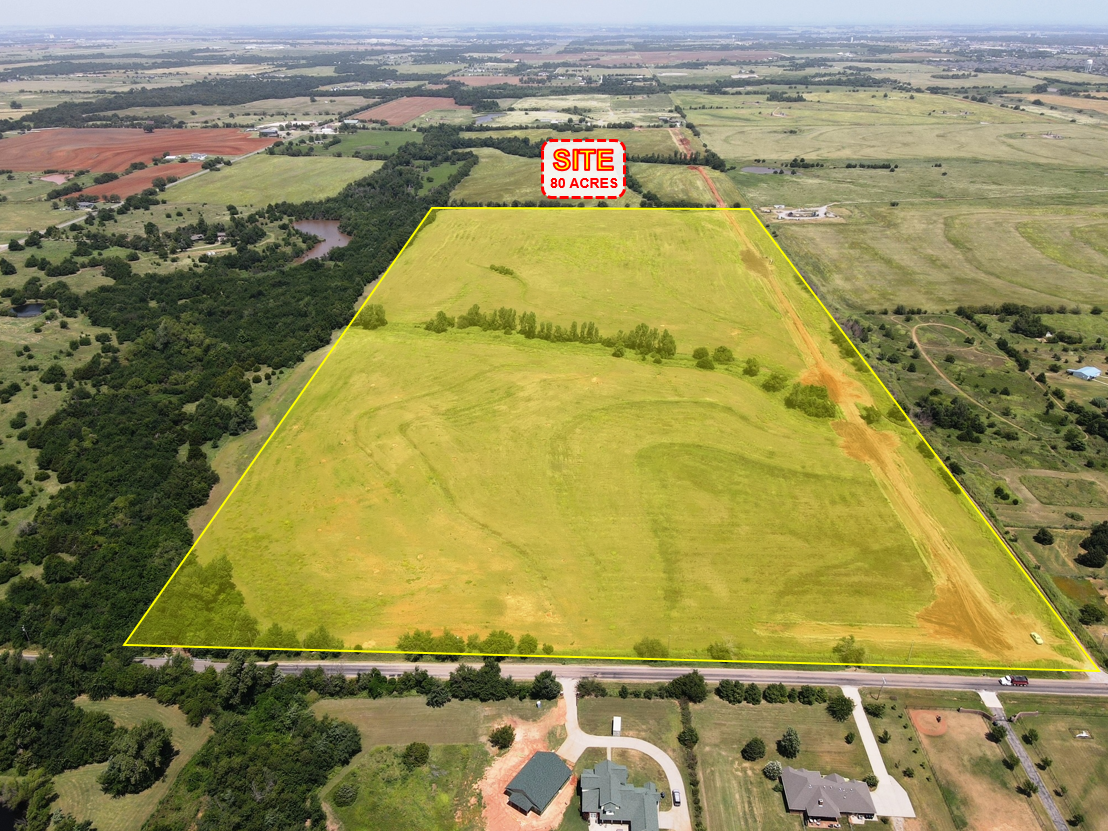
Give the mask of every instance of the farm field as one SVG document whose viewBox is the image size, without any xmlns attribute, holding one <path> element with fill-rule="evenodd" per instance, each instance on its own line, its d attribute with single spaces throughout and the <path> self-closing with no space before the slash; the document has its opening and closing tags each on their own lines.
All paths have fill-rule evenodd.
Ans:
<svg viewBox="0 0 1108 831">
<path fill-rule="evenodd" d="M 798 768 L 817 770 L 826 775 L 835 773 L 856 780 L 871 773 L 861 741 L 847 745 L 843 736 L 853 728 L 853 722 L 836 723 L 821 705 L 785 704 L 731 705 L 712 695 L 706 702 L 692 707 L 693 723 L 701 738 L 696 750 L 701 763 L 706 820 L 710 828 L 756 828 L 768 831 L 790 831 L 798 827 L 798 818 L 787 813 L 782 796 L 773 790 L 774 784 L 763 776 L 762 769 L 771 758 Z M 793 727 L 801 739 L 801 754 L 794 760 L 781 759 L 774 745 L 788 727 Z M 767 757 L 755 762 L 746 762 L 739 753 L 749 740 L 758 736 L 766 743 Z"/>
<path fill-rule="evenodd" d="M 239 208 L 263 208 L 268 204 L 281 201 L 297 202 L 327 197 L 338 192 L 349 183 L 368 176 L 381 167 L 382 162 L 348 158 L 291 157 L 278 155 L 257 154 L 216 172 L 210 172 L 166 189 L 167 198 L 173 203 L 194 205 L 207 203 L 221 206 L 234 203 Z"/>
<path fill-rule="evenodd" d="M 152 185 L 154 179 L 173 177 L 181 179 L 203 170 L 200 162 L 185 162 L 166 165 L 159 165 L 136 171 L 111 182 L 86 188 L 80 193 L 84 195 L 97 196 L 103 199 L 113 195 L 123 198 L 139 193 Z"/>
<path fill-rule="evenodd" d="M 545 199 L 541 191 L 539 159 L 511 155 L 492 148 L 476 148 L 472 151 L 479 157 L 479 163 L 453 191 L 451 197 L 454 202 L 487 202 L 508 203 L 515 201 L 537 202 Z M 618 206 L 637 206 L 641 200 L 639 196 L 629 189 L 622 197 L 609 203 Z"/>
<path fill-rule="evenodd" d="M 67 170 L 89 169 L 95 172 L 122 172 L 134 161 L 149 163 L 151 159 L 164 153 L 179 155 L 197 152 L 234 157 L 262 149 L 273 143 L 272 139 L 255 138 L 235 129 L 173 130 L 156 130 L 150 133 L 124 128 L 84 129 L 61 128 L 31 132 L 0 141 L 0 167 L 18 171 Z"/>
<path fill-rule="evenodd" d="M 631 162 L 628 169 L 641 183 L 644 193 L 651 192 L 668 202 L 682 201 L 712 206 L 716 204 L 715 197 L 702 175 L 696 168 L 682 165 L 654 164 Z M 740 193 L 731 180 L 723 174 L 709 168 L 700 168 L 710 178 L 720 195 L 729 206 L 740 200 Z"/>
<path fill-rule="evenodd" d="M 55 807 L 76 817 L 78 821 L 90 820 L 99 831 L 139 831 L 187 763 L 213 733 L 207 722 L 198 727 L 189 727 L 183 713 L 176 707 L 165 707 L 148 698 L 122 698 L 114 697 L 102 701 L 78 700 L 79 706 L 108 713 L 120 726 L 131 727 L 146 719 L 155 719 L 172 730 L 172 743 L 179 752 L 170 764 L 165 778 L 141 793 L 114 798 L 102 792 L 96 780 L 108 763 L 88 765 L 56 776 L 54 781 L 59 797 Z"/>
<path fill-rule="evenodd" d="M 383 120 L 392 125 L 403 125 L 431 111 L 462 110 L 468 113 L 471 107 L 458 105 L 450 98 L 419 96 L 408 96 L 403 98 L 396 99 L 358 113 L 352 117 L 363 120 Z"/>
<path fill-rule="evenodd" d="M 388 311 L 389 325 L 373 331 L 353 326 L 193 551 L 197 565 L 227 556 L 247 611 L 263 629 L 275 622 L 302 634 L 322 624 L 346 644 L 381 651 L 414 627 L 471 634 L 502 628 L 552 644 L 557 655 L 628 655 L 643 636 L 670 642 L 673 656 L 698 657 L 711 642 L 728 642 L 737 658 L 829 661 L 838 638 L 856 634 L 869 662 L 933 664 L 1078 667 L 1082 660 L 1066 633 L 968 503 L 945 485 L 935 462 L 918 453 L 916 435 L 881 417 L 872 428 L 859 415 L 872 402 L 882 414 L 892 405 L 871 376 L 859 373 L 834 347 L 827 318 L 748 213 L 713 211 L 594 211 L 442 211 L 421 232 L 372 297 Z M 421 325 L 439 310 L 459 315 L 473 304 L 537 311 L 543 321 L 593 320 L 604 334 L 644 322 L 672 332 L 679 353 L 671 361 L 618 360 L 598 344 L 563 344 L 475 330 L 433 334 Z M 201 643 L 211 636 L 190 579 L 170 584 L 129 640 L 133 644 Z M 806 415 L 736 369 L 749 356 L 789 380 L 828 386 L 840 413 L 830 420 Z M 731 348 L 741 363 L 705 372 L 687 355 L 699 344 Z M 582 583 L 618 583 L 623 591 L 598 605 L 579 590 Z M 828 596 L 809 576 L 817 572 L 838 574 L 839 590 Z M 816 516 L 825 531 L 815 560 L 808 531 Z M 763 551 L 774 551 L 775 579 L 767 582 Z"/>
<path fill-rule="evenodd" d="M 251 118 L 260 123 L 279 122 L 283 120 L 327 120 L 360 107 L 370 107 L 376 99 L 356 96 L 317 97 L 315 101 L 307 96 L 281 99 L 264 99 L 232 106 L 207 105 L 154 107 L 136 107 L 113 111 L 123 116 L 168 116 L 191 126 L 197 126 L 215 121 L 233 121 L 241 124 Z"/>
<path fill-rule="evenodd" d="M 679 149 L 669 129 L 658 128 L 646 129 L 615 129 L 597 128 L 581 134 L 561 132 L 549 128 L 529 127 L 509 130 L 498 130 L 492 133 L 476 131 L 462 133 L 466 137 L 486 137 L 491 135 L 498 137 L 516 136 L 529 138 L 532 144 L 539 144 L 548 139 L 579 137 L 594 138 L 613 138 L 623 141 L 629 154 L 634 155 L 664 154 L 669 155 Z M 703 143 L 685 128 L 681 128 L 680 133 L 695 151 L 703 151 Z"/>
</svg>

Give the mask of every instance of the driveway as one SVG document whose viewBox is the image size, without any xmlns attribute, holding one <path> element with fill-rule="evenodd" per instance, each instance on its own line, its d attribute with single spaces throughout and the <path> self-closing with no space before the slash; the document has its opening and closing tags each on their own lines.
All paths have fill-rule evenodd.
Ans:
<svg viewBox="0 0 1108 831">
<path fill-rule="evenodd" d="M 680 790 L 683 796 L 682 805 L 671 810 L 659 812 L 659 827 L 676 831 L 693 831 L 688 805 L 688 798 L 679 767 L 669 755 L 656 746 L 640 739 L 625 737 L 597 736 L 584 733 L 579 726 L 577 707 L 577 678 L 560 678 L 566 705 L 566 719 L 567 739 L 556 752 L 572 766 L 587 748 L 594 747 L 627 749 L 642 752 L 658 763 L 667 777 L 669 790 Z"/>
<path fill-rule="evenodd" d="M 858 688 L 849 686 L 842 686 L 842 693 L 854 702 L 854 719 L 872 770 L 878 781 L 878 787 L 870 793 L 878 816 L 914 818 L 916 814 L 906 791 L 888 772 L 880 752 L 879 746 L 863 708 L 862 700 Z"/>
</svg>

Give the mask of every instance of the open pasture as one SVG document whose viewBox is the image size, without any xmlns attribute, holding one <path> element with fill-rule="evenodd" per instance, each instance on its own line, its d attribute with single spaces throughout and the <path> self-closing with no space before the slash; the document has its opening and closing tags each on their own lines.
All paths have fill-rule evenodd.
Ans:
<svg viewBox="0 0 1108 831">
<path fill-rule="evenodd" d="M 492 133 L 484 132 L 472 132 L 462 133 L 467 137 L 500 137 L 515 136 L 529 138 L 533 144 L 539 144 L 547 139 L 568 138 L 609 138 L 622 140 L 630 155 L 671 154 L 679 148 L 670 130 L 663 128 L 639 129 L 615 129 L 599 128 L 583 133 L 573 133 L 559 132 L 547 127 L 531 127 L 514 130 L 498 130 Z M 703 144 L 685 128 L 680 129 L 681 136 L 690 143 L 694 151 L 703 151 Z M 504 123 L 498 119 L 498 123 Z"/>
<path fill-rule="evenodd" d="M 652 192 L 666 202 L 682 201 L 715 206 L 715 197 L 701 173 L 694 167 L 678 165 L 638 163 L 629 164 L 629 171 L 640 181 L 644 192 Z M 709 168 L 702 168 L 727 204 L 733 204 L 741 198 L 739 192 L 731 180 L 723 174 Z"/>
<path fill-rule="evenodd" d="M 279 122 L 283 120 L 307 120 L 326 121 L 352 109 L 371 106 L 375 99 L 358 96 L 321 96 L 313 98 L 305 96 L 280 99 L 264 99 L 237 105 L 189 105 L 158 107 L 138 107 L 113 111 L 124 116 L 167 116 L 191 126 L 197 126 L 215 121 L 230 121 L 242 123 L 252 120 L 258 124 Z"/>
<path fill-rule="evenodd" d="M 507 203 L 518 200 L 532 202 L 544 200 L 540 183 L 540 162 L 538 158 L 528 158 L 506 154 L 493 148 L 475 148 L 479 160 L 478 165 L 470 173 L 452 192 L 452 199 L 459 202 L 482 203 L 486 202 Z M 612 205 L 638 205 L 640 198 L 629 189 L 619 200 L 613 200 Z"/>
<path fill-rule="evenodd" d="M 17 171 L 70 170 L 87 169 L 96 172 L 122 172 L 133 162 L 149 163 L 151 159 L 166 153 L 173 155 L 201 153 L 234 157 L 263 149 L 273 143 L 272 139 L 254 138 L 236 129 L 158 130 L 148 133 L 141 130 L 122 128 L 88 129 L 61 128 L 31 132 L 3 140 L 0 144 L 0 167 Z"/>
<path fill-rule="evenodd" d="M 370 175 L 382 166 L 382 162 L 350 158 L 304 157 L 258 154 L 219 171 L 210 172 L 168 188 L 166 193 L 171 202 L 177 203 L 226 205 L 233 204 L 240 208 L 263 208 L 268 204 L 283 201 L 296 202 L 322 198 L 336 193 L 349 183 Z"/>
<path fill-rule="evenodd" d="M 750 214 L 721 211 L 626 212 L 602 208 L 570 211 L 442 211 L 416 238 L 373 295 L 391 322 L 374 331 L 352 326 L 191 554 L 202 564 L 226 555 L 251 615 L 304 633 L 322 624 L 349 645 L 388 650 L 412 627 L 472 634 L 496 629 L 531 633 L 563 655 L 628 656 L 641 637 L 658 638 L 677 657 L 703 657 L 710 642 L 729 643 L 736 658 L 829 661 L 837 639 L 853 633 L 875 663 L 902 663 L 910 651 L 917 664 L 1078 666 L 1080 659 L 1067 634 L 968 502 L 943 483 L 935 462 L 920 455 L 915 433 L 884 420 L 868 426 L 858 408 L 872 404 L 883 414 L 892 404 L 872 376 L 859 373 L 832 342 L 830 322 Z M 657 363 L 591 343 L 557 343 L 486 330 L 428 332 L 422 324 L 441 310 L 457 316 L 474 304 L 536 311 L 540 322 L 592 321 L 607 335 L 643 322 L 676 338 L 677 356 Z M 731 365 L 699 370 L 689 353 L 722 345 L 788 378 L 824 386 L 838 409 L 832 420 L 806 415 Z M 134 644 L 195 643 L 204 637 L 182 618 L 188 583 L 171 583 L 131 638 Z"/>
</svg>

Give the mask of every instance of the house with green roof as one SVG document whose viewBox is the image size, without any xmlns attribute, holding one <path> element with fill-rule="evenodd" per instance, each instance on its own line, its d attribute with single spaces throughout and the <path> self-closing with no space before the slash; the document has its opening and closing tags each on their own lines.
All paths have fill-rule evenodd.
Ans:
<svg viewBox="0 0 1108 831">
<path fill-rule="evenodd" d="M 628 768 L 605 760 L 592 769 L 583 771 L 580 778 L 581 814 L 591 824 L 622 824 L 630 831 L 659 831 L 659 805 L 662 797 L 653 782 L 643 787 L 636 787 L 628 784 Z"/>
<path fill-rule="evenodd" d="M 571 776 L 571 772 L 563 760 L 552 752 L 538 752 L 533 755 L 506 787 L 505 792 L 509 797 L 508 803 L 525 815 L 531 812 L 541 814 L 549 805 Z"/>
</svg>

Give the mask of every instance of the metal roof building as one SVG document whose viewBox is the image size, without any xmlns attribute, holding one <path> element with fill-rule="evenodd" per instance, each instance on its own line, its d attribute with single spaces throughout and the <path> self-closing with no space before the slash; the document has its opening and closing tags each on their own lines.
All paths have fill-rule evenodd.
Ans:
<svg viewBox="0 0 1108 831">
<path fill-rule="evenodd" d="M 824 777 L 819 772 L 785 767 L 780 776 L 788 809 L 794 812 L 803 812 L 808 820 L 837 822 L 843 813 L 862 819 L 874 819 L 876 811 L 868 786 L 864 782 L 848 780 L 836 774 Z"/>
<path fill-rule="evenodd" d="M 524 814 L 533 811 L 538 814 L 542 813 L 570 778 L 572 773 L 563 760 L 552 752 L 538 752 L 529 760 L 506 787 L 505 792 L 509 797 L 508 803 Z"/>
<path fill-rule="evenodd" d="M 1102 373 L 1097 367 L 1087 366 L 1079 369 L 1075 369 L 1067 370 L 1068 373 L 1083 380 L 1089 381 L 1099 377 Z"/>
</svg>

